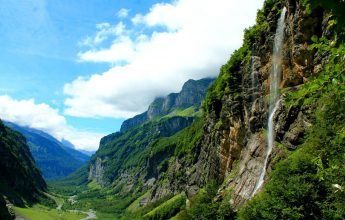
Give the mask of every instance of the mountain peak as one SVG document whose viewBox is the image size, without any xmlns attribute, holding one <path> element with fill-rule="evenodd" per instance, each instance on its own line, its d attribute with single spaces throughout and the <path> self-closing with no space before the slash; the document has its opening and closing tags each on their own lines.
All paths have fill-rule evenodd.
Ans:
<svg viewBox="0 0 345 220">
<path fill-rule="evenodd" d="M 149 106 L 147 111 L 124 121 L 121 127 L 121 132 L 126 132 L 130 128 L 145 122 L 150 119 L 157 117 L 161 117 L 167 115 L 177 109 L 186 109 L 193 106 L 197 109 L 199 109 L 204 98 L 208 88 L 214 80 L 213 78 L 204 78 L 199 80 L 195 80 L 191 79 L 184 83 L 180 92 L 178 93 L 171 93 L 165 97 L 157 97 Z"/>
</svg>

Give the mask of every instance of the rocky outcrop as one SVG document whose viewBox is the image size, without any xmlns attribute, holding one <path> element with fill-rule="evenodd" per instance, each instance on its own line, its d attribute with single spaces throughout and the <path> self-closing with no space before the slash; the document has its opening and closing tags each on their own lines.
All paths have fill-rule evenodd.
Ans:
<svg viewBox="0 0 345 220">
<path fill-rule="evenodd" d="M 205 79 L 195 80 L 189 80 L 184 84 L 180 93 L 172 93 L 165 97 L 156 98 L 150 105 L 147 111 L 123 122 L 120 131 L 125 132 L 132 127 L 136 126 L 156 117 L 161 117 L 168 114 L 177 109 L 185 109 L 193 106 L 198 109 L 205 97 L 208 88 L 215 79 L 206 78 Z"/>
<path fill-rule="evenodd" d="M 100 147 L 101 147 L 105 145 L 119 137 L 120 137 L 122 133 L 120 132 L 116 132 L 114 133 L 113 133 L 103 137 L 102 139 L 101 137 L 100 143 Z"/>
<path fill-rule="evenodd" d="M 9 205 L 6 201 L 1 195 L 0 197 L 0 219 L 5 220 L 10 220 L 15 219 L 15 213 L 14 215 L 13 211 L 9 206 Z"/>
<path fill-rule="evenodd" d="M 192 117 L 183 117 L 178 116 L 174 117 L 168 118 L 161 123 L 158 124 L 156 128 L 161 137 L 167 137 L 172 135 L 179 131 L 188 126 L 193 122 L 194 118 Z"/>
<path fill-rule="evenodd" d="M 135 126 L 143 123 L 148 120 L 148 114 L 146 110 L 144 113 L 137 115 L 132 118 L 126 120 L 122 123 L 120 131 L 123 132 L 125 132 L 131 128 Z"/>
<path fill-rule="evenodd" d="M 104 175 L 105 169 L 101 158 L 97 158 L 95 162 L 93 163 L 91 163 L 89 170 L 88 180 L 94 180 L 102 186 L 105 186 L 109 184 L 109 183 L 105 181 Z"/>
</svg>

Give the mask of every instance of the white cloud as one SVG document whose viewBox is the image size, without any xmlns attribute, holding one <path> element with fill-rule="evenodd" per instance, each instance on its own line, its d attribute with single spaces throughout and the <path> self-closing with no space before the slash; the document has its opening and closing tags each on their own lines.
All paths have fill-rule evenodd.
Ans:
<svg viewBox="0 0 345 220">
<path fill-rule="evenodd" d="M 129 38 L 124 36 L 119 38 L 115 40 L 109 49 L 99 50 L 90 50 L 83 53 L 79 53 L 78 55 L 81 61 L 85 61 L 86 60 L 94 62 L 108 62 L 113 63 L 111 62 L 127 61 L 131 60 L 132 57 L 134 53 L 133 48 L 134 47 L 133 42 Z"/>
<path fill-rule="evenodd" d="M 124 8 L 123 8 L 119 10 L 117 14 L 118 17 L 120 18 L 124 18 L 128 16 L 129 10 Z"/>
<path fill-rule="evenodd" d="M 82 46 L 95 47 L 111 37 L 118 36 L 122 34 L 126 28 L 124 24 L 121 22 L 120 22 L 116 25 L 112 26 L 111 24 L 105 22 L 103 23 L 96 24 L 96 29 L 97 27 L 98 31 L 93 38 L 88 36 L 80 42 L 79 41 L 79 46 Z"/>
<path fill-rule="evenodd" d="M 134 25 L 143 24 L 144 22 L 145 17 L 141 14 L 136 14 L 131 20 Z"/>
<path fill-rule="evenodd" d="M 13 100 L 10 96 L 6 95 L 2 95 L 0 98 L 0 117 L 1 119 L 15 123 L 21 126 L 25 126 L 41 130 L 53 136 L 59 140 L 65 139 L 68 140 L 75 145 L 77 149 L 94 150 L 98 148 L 100 138 L 101 138 L 105 135 L 103 134 L 78 130 L 68 125 L 64 116 L 60 115 L 57 110 L 52 108 L 48 105 L 43 103 L 38 105 L 33 99 L 25 100 Z"/>
<path fill-rule="evenodd" d="M 149 12 L 145 15 L 138 14 L 131 19 L 134 26 L 131 30 L 126 29 L 119 35 L 114 37 L 113 44 L 107 48 L 97 48 L 79 53 L 79 58 L 84 61 L 95 62 L 107 62 L 122 65 L 116 66 L 101 74 L 96 74 L 88 78 L 79 78 L 72 82 L 65 85 L 64 93 L 70 97 L 65 100 L 66 109 L 65 113 L 76 116 L 87 117 L 128 117 L 145 110 L 149 104 L 155 97 L 178 91 L 184 82 L 191 78 L 196 79 L 213 76 L 217 76 L 220 66 L 226 62 L 233 50 L 237 49 L 242 43 L 243 30 L 254 23 L 257 10 L 262 5 L 263 1 L 241 0 L 178 0 L 170 4 L 164 3 L 153 5 Z"/>
</svg>

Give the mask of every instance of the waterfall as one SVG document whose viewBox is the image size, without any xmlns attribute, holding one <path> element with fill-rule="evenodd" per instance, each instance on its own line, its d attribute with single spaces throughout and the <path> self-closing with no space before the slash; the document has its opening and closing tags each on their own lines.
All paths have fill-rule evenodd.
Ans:
<svg viewBox="0 0 345 220">
<path fill-rule="evenodd" d="M 275 35 L 273 53 L 272 65 L 272 69 L 270 83 L 269 109 L 268 128 L 268 132 L 267 139 L 268 145 L 265 157 L 264 164 L 260 176 L 252 193 L 253 197 L 259 189 L 260 189 L 264 182 L 264 177 L 265 177 L 268 160 L 273 148 L 275 134 L 274 133 L 273 117 L 279 105 L 279 86 L 281 78 L 281 73 L 282 49 L 284 37 L 285 21 L 285 16 L 287 11 L 285 6 L 282 11 L 281 15 L 278 21 L 277 29 Z"/>
<path fill-rule="evenodd" d="M 250 74 L 251 79 L 251 83 L 252 97 L 252 101 L 255 100 L 255 95 L 257 84 L 257 79 L 255 65 L 255 60 L 254 56 L 252 56 L 251 61 L 251 76 Z"/>
<path fill-rule="evenodd" d="M 259 74 L 257 70 L 257 63 L 256 59 L 259 57 L 252 56 L 251 59 L 251 67 L 250 72 L 251 70 L 250 77 L 250 82 L 248 90 L 250 95 L 250 97 L 251 109 L 248 110 L 247 117 L 250 118 L 254 115 L 253 110 L 257 96 L 258 86 L 258 74 Z M 250 120 L 248 120 L 247 131 L 247 135 L 251 135 L 251 129 L 252 125 L 250 122 Z"/>
</svg>

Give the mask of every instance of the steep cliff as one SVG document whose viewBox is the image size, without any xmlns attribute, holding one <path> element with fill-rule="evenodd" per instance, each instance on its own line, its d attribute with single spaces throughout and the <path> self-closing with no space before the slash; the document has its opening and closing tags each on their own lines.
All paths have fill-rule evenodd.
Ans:
<svg viewBox="0 0 345 220">
<path fill-rule="evenodd" d="M 323 29 L 324 13 L 321 9 L 315 9 L 308 15 L 303 5 L 295 1 L 267 1 L 264 7 L 258 14 L 258 23 L 253 27 L 247 30 L 244 44 L 223 68 L 221 74 L 208 97 L 210 105 L 206 106 L 208 113 L 204 136 L 202 142 L 202 148 L 198 164 L 209 164 L 203 167 L 198 175 L 202 177 L 196 183 L 201 186 L 213 178 L 222 183 L 231 172 L 236 172 L 235 177 L 224 182 L 224 188 L 233 188 L 232 202 L 235 209 L 239 207 L 246 201 L 251 198 L 265 160 L 267 144 L 266 132 L 268 119 L 269 97 L 271 75 L 272 69 L 274 40 L 279 16 L 282 8 L 286 6 L 285 27 L 281 61 L 282 75 L 279 89 L 287 88 L 296 89 L 298 85 L 308 81 L 309 77 L 318 75 L 322 65 L 322 56 L 314 50 L 309 50 L 308 46 L 312 44 L 311 39 L 313 35 L 320 37 L 327 31 Z M 274 131 L 280 130 L 275 139 L 289 148 L 295 148 L 310 124 L 308 109 L 286 109 L 283 99 L 273 117 L 274 125 Z M 226 83 L 219 100 L 210 96 L 216 91 L 221 83 Z M 275 146 L 269 158 L 273 158 L 280 153 L 280 149 Z M 234 79 L 224 80 L 225 75 L 235 76 Z M 267 168 L 269 173 L 272 160 L 269 159 Z M 242 58 L 238 59 L 236 55 Z"/>
<path fill-rule="evenodd" d="M 1 157 L 0 164 L 0 201 L 1 205 L 5 204 L 4 199 L 13 204 L 22 205 L 26 202 L 29 203 L 37 201 L 40 195 L 40 191 L 46 190 L 46 184 L 35 164 L 24 137 L 20 134 L 3 125 L 2 121 L 0 121 L 0 153 Z M 4 214 L 1 210 L 0 216 L 3 219 L 7 219 Z M 6 208 L 2 209 L 6 211 Z"/>
<path fill-rule="evenodd" d="M 245 38 L 243 46 L 233 54 L 228 63 L 222 67 L 220 75 L 209 91 L 205 103 L 205 108 L 207 115 L 202 139 L 200 143 L 201 149 L 198 161 L 195 166 L 199 168 L 189 179 L 189 191 L 195 192 L 195 188 L 202 187 L 213 180 L 217 180 L 220 185 L 217 199 L 220 200 L 230 193 L 231 208 L 237 210 L 264 188 L 259 184 L 260 176 L 264 173 L 264 182 L 269 182 L 271 170 L 277 162 L 286 158 L 295 149 L 305 145 L 306 133 L 311 140 L 309 132 L 315 127 L 316 122 L 315 118 L 324 102 L 325 97 L 342 102 L 340 97 L 344 94 L 344 80 L 341 76 L 344 72 L 343 42 L 344 30 L 340 9 L 345 7 L 342 1 L 291 1 L 266 1 L 264 7 L 257 15 L 257 24 L 245 32 Z M 275 61 L 281 67 L 281 78 L 279 84 L 280 95 L 276 107 L 271 115 L 273 123 L 273 145 L 272 152 L 268 154 L 268 131 L 270 91 Z M 286 9 L 283 19 L 284 23 L 281 55 L 278 59 L 273 56 L 278 19 Z M 301 216 L 311 215 L 322 208 L 308 209 L 309 203 L 303 198 L 305 205 L 299 204 L 302 211 L 296 212 Z M 339 117 L 343 121 L 344 109 L 336 107 Z M 282 215 L 280 210 L 275 218 L 292 218 Z M 327 203 L 325 199 L 319 199 L 312 202 Z M 325 146 L 332 146 L 331 142 L 324 142 Z M 285 204 L 285 209 L 291 208 L 291 204 Z M 322 184 L 309 181 L 310 185 Z M 340 133 L 344 127 L 336 127 Z M 273 175 L 280 175 L 280 171 L 276 171 Z M 274 218 L 261 215 L 261 218 Z M 324 188 L 330 190 L 331 184 Z M 333 87 L 328 84 L 333 80 Z M 333 88 L 325 91 L 324 87 Z M 297 194 L 297 190 L 289 193 Z M 283 194 L 284 191 L 274 192 Z M 257 216 L 263 213 L 257 212 Z M 249 212 L 254 213 L 252 208 Z M 255 214 L 250 217 L 254 218 Z"/>
<path fill-rule="evenodd" d="M 246 30 L 243 46 L 233 54 L 227 64 L 222 67 L 219 76 L 208 92 L 205 102 L 204 109 L 206 114 L 202 135 L 196 145 L 193 157 L 197 157 L 195 165 L 180 166 L 182 160 L 177 160 L 169 166 L 171 177 L 168 183 L 156 185 L 151 194 L 151 199 L 161 198 L 175 185 L 181 185 L 185 187 L 185 191 L 193 206 L 193 198 L 199 198 L 202 188 L 215 181 L 219 185 L 217 193 L 211 201 L 218 205 L 223 202 L 234 211 L 239 210 L 245 203 L 263 190 L 265 185 L 270 179 L 272 168 L 277 164 L 284 163 L 295 150 L 306 145 L 305 138 L 316 127 L 315 115 L 319 114 L 320 105 L 325 103 L 322 99 L 331 97 L 341 102 L 341 97 L 344 92 L 344 80 L 341 76 L 344 72 L 342 53 L 343 47 L 343 22 L 339 8 L 343 8 L 345 4 L 337 0 L 331 3 L 310 1 L 276 1 L 265 1 L 263 9 L 258 12 L 256 25 Z M 279 66 L 281 77 L 278 83 L 278 96 L 274 110 L 270 110 L 271 86 L 276 65 Z M 279 21 L 280 16 L 282 21 L 282 34 L 281 53 L 278 58 L 273 56 Z M 311 210 L 299 203 L 299 207 L 305 211 L 295 212 L 301 216 L 306 216 L 322 208 L 319 207 Z M 186 176 L 178 184 L 177 172 L 182 169 Z M 268 136 L 271 131 L 273 138 L 272 149 L 268 151 Z M 344 109 L 337 107 L 336 111 L 343 122 Z M 333 87 L 330 91 L 321 89 L 333 81 Z M 281 206 L 287 210 L 296 203 L 292 202 Z M 327 203 L 326 199 L 318 199 L 309 203 Z M 277 209 L 276 217 L 283 218 L 282 211 Z M 272 131 L 268 130 L 269 115 L 272 122 Z M 342 133 L 344 126 L 339 126 L 337 132 Z M 299 198 L 309 206 L 303 197 L 293 197 Z M 326 146 L 332 146 L 330 142 L 325 142 Z M 280 171 L 276 171 L 273 175 L 280 175 Z M 313 185 L 317 184 L 312 181 L 307 184 Z M 331 184 L 324 188 L 331 189 Z M 217 210 L 211 215 L 217 215 Z M 266 218 L 263 214 L 260 218 Z M 294 191 L 290 193 L 299 194 Z M 313 173 L 309 175 L 319 175 Z"/>
</svg>

